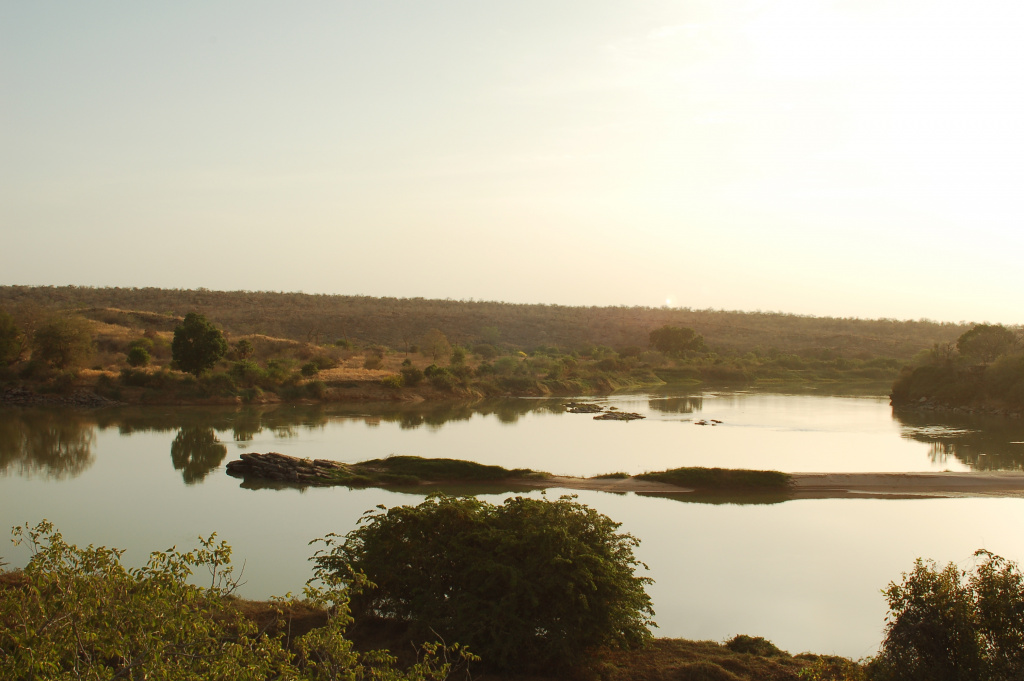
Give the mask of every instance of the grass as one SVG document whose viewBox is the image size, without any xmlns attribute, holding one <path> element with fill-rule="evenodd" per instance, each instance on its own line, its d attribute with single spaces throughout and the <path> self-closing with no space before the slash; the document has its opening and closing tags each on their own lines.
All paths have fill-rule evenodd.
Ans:
<svg viewBox="0 0 1024 681">
<path fill-rule="evenodd" d="M 621 472 L 615 472 L 598 475 L 593 477 L 596 479 L 627 479 L 631 477 L 628 473 L 619 471 Z"/>
<path fill-rule="evenodd" d="M 394 484 L 416 484 L 424 482 L 493 482 L 513 479 L 550 477 L 549 474 L 529 469 L 508 469 L 495 465 L 487 465 L 469 461 L 443 458 L 426 458 L 415 456 L 392 456 L 387 458 L 363 461 L 349 466 L 347 472 L 339 472 L 338 482 L 342 484 L 355 485 Z"/>
<path fill-rule="evenodd" d="M 649 472 L 636 476 L 641 479 L 666 483 L 678 486 L 708 491 L 753 490 L 784 490 L 790 486 L 792 477 L 788 474 L 777 471 L 691 467 L 685 467 L 656 472 Z"/>
</svg>

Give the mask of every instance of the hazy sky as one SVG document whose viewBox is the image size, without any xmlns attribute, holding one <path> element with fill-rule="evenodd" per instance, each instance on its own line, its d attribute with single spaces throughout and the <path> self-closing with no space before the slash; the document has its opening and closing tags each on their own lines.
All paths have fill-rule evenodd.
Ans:
<svg viewBox="0 0 1024 681">
<path fill-rule="evenodd" d="M 904 0 L 801 1 L 451 0 L 260 2 L 0 2 L 0 284 L 63 284 L 269 290 L 578 304 L 672 305 L 844 316 L 1023 322 L 1024 277 L 1024 3 L 997 0 L 982 3 Z"/>
</svg>

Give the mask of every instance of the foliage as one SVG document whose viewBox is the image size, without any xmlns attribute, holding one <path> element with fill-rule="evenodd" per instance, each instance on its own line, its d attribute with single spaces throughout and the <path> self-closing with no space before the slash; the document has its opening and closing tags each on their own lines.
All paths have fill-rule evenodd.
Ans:
<svg viewBox="0 0 1024 681">
<path fill-rule="evenodd" d="M 222 333 L 201 314 L 190 312 L 185 317 L 182 323 L 175 328 L 172 343 L 172 357 L 178 368 L 186 372 L 198 376 L 203 372 L 213 367 L 228 351 L 227 343 Z"/>
<path fill-rule="evenodd" d="M 149 352 L 144 347 L 138 346 L 132 346 L 127 353 L 127 363 L 132 367 L 141 367 L 146 366 L 150 363 L 151 359 Z"/>
<path fill-rule="evenodd" d="M 300 373 L 304 376 L 309 377 L 315 376 L 321 370 L 316 363 L 311 361 L 302 365 L 300 369 Z"/>
<path fill-rule="evenodd" d="M 66 369 L 82 365 L 93 354 L 93 339 L 89 322 L 82 317 L 74 316 L 56 316 L 38 328 L 33 336 L 33 359 L 41 361 L 56 369 Z"/>
<path fill-rule="evenodd" d="M 424 356 L 428 356 L 435 362 L 442 357 L 450 356 L 452 350 L 451 346 L 445 334 L 438 329 L 432 327 L 423 337 L 420 344 L 421 350 Z"/>
<path fill-rule="evenodd" d="M 368 512 L 357 528 L 342 538 L 330 534 L 314 558 L 318 575 L 339 577 L 349 584 L 363 575 L 377 587 L 353 597 L 353 612 L 403 621 L 421 637 L 432 631 L 444 639 L 463 641 L 492 665 L 502 668 L 575 666 L 599 646 L 639 646 L 650 638 L 652 607 L 644 588 L 651 580 L 633 573 L 641 564 L 632 553 L 638 541 L 630 535 L 617 533 L 619 524 L 567 496 L 554 501 L 515 497 L 497 506 L 476 499 L 434 495 L 417 506 L 402 506 Z"/>
<path fill-rule="evenodd" d="M 649 333 L 649 345 L 659 351 L 669 355 L 678 356 L 691 351 L 701 351 L 705 349 L 704 339 L 691 328 L 666 325 L 660 328 L 653 330 Z"/>
<path fill-rule="evenodd" d="M 762 637 L 753 637 L 746 635 L 737 635 L 725 643 L 725 647 L 734 652 L 757 655 L 765 657 L 782 656 L 786 654 L 770 641 Z"/>
<path fill-rule="evenodd" d="M 332 582 L 306 589 L 307 601 L 316 606 L 332 606 L 328 624 L 299 638 L 294 656 L 278 637 L 270 637 L 231 606 L 230 594 L 237 584 L 230 564 L 231 548 L 213 535 L 200 541 L 200 548 L 184 553 L 173 550 L 152 553 L 146 567 L 128 570 L 120 562 L 123 550 L 92 546 L 82 549 L 70 544 L 45 520 L 33 528 L 14 527 L 14 544 L 28 544 L 33 554 L 19 586 L 0 590 L 0 678 L 13 680 L 72 678 L 103 679 L 121 678 L 193 680 L 216 679 L 290 679 L 294 680 L 371 679 L 382 681 L 442 681 L 451 669 L 444 656 L 470 657 L 459 647 L 430 646 L 418 664 L 403 673 L 394 668 L 394 659 L 379 651 L 360 656 L 343 634 L 351 621 L 347 607 L 347 593 Z M 196 571 L 209 571 L 209 586 L 205 588 L 187 583 Z"/>
<path fill-rule="evenodd" d="M 966 357 L 976 359 L 986 364 L 1015 346 L 1017 338 L 1013 331 L 1001 325 L 978 324 L 960 336 L 956 342 L 956 346 L 961 354 Z"/>
<path fill-rule="evenodd" d="M 836 656 L 822 656 L 800 671 L 799 678 L 808 681 L 867 681 L 867 674 L 864 666 L 848 659 Z"/>
<path fill-rule="evenodd" d="M 255 348 L 251 341 L 247 339 L 241 339 L 235 343 L 233 349 L 235 356 L 238 360 L 246 360 L 251 358 L 255 352 Z"/>
<path fill-rule="evenodd" d="M 16 325 L 14 319 L 4 311 L 0 310 L 0 366 L 4 366 L 12 364 L 20 358 L 23 349 L 22 342 L 22 335 L 20 330 Z"/>
<path fill-rule="evenodd" d="M 411 362 L 407 364 L 404 361 L 400 371 L 403 380 L 403 384 L 407 386 L 413 387 L 419 384 L 423 380 L 425 376 L 424 372 L 411 364 Z"/>
<path fill-rule="evenodd" d="M 454 366 L 459 366 L 465 363 L 467 355 L 465 348 L 460 347 L 456 347 L 451 351 L 450 364 Z"/>
<path fill-rule="evenodd" d="M 684 467 L 664 471 L 644 473 L 636 476 L 641 479 L 662 482 L 684 487 L 690 487 L 701 490 L 764 489 L 787 489 L 791 482 L 791 476 L 783 472 L 740 469 L 731 469 L 696 467 Z"/>
<path fill-rule="evenodd" d="M 1015 563 L 985 551 L 979 551 L 975 555 L 981 561 L 970 575 L 951 563 L 941 570 L 931 561 L 916 560 L 913 571 L 904 574 L 902 584 L 891 583 L 885 592 L 889 607 L 885 637 L 878 656 L 871 665 L 871 678 L 881 681 L 897 680 L 960 681 L 1007 681 L 1024 677 L 1024 580 Z"/>
<path fill-rule="evenodd" d="M 402 389 L 404 382 L 403 376 L 400 374 L 391 374 L 393 375 L 384 376 L 380 381 L 383 386 L 392 389 Z"/>
</svg>

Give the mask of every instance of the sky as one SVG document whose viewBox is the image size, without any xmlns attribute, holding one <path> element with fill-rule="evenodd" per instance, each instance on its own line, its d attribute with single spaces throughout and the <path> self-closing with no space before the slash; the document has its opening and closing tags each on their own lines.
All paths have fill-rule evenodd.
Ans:
<svg viewBox="0 0 1024 681">
<path fill-rule="evenodd" d="M 1002 0 L 979 3 L 913 0 L 649 0 L 376 0 L 285 2 L 0 2 L 0 284 L 118 286 L 288 291 L 582 305 L 629 305 L 779 311 L 821 316 L 1022 323 L 1024 229 L 1024 4 Z"/>
</svg>

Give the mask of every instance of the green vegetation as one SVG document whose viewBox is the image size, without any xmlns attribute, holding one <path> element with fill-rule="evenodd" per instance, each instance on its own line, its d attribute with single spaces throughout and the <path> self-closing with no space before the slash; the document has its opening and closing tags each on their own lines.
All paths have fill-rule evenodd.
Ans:
<svg viewBox="0 0 1024 681">
<path fill-rule="evenodd" d="M 704 338 L 690 328 L 683 328 L 667 325 L 649 332 L 649 342 L 652 347 L 661 352 L 675 356 L 680 356 L 688 352 L 699 352 L 705 350 Z M 631 354 L 640 354 L 636 352 Z"/>
<path fill-rule="evenodd" d="M 565 669 L 582 664 L 593 651 L 603 647 L 636 647 L 649 641 L 652 608 L 644 587 L 651 581 L 633 573 L 642 564 L 632 555 L 637 539 L 617 532 L 619 524 L 566 496 L 556 501 L 516 497 L 496 506 L 473 498 L 432 496 L 416 507 L 403 506 L 371 512 L 346 537 L 329 536 L 315 558 L 317 575 L 351 584 L 365 578 L 377 587 L 354 595 L 351 604 L 356 618 L 375 617 L 403 623 L 414 636 L 464 642 L 488 664 L 501 669 Z"/>
<path fill-rule="evenodd" d="M 13 317 L 0 309 L 0 366 L 4 367 L 14 363 L 19 359 L 23 351 L 23 344 L 22 335 L 20 330 L 15 323 Z"/>
<path fill-rule="evenodd" d="M 173 360 L 179 369 L 197 376 L 211 368 L 228 352 L 228 345 L 221 331 L 208 321 L 205 316 L 191 311 L 185 317 L 182 323 L 175 328 L 171 346 Z"/>
<path fill-rule="evenodd" d="M 34 528 L 15 528 L 15 544 L 27 543 L 34 555 L 15 583 L 0 586 L 0 677 L 14 681 L 37 679 L 287 679 L 300 680 L 359 679 L 443 681 L 453 666 L 443 659 L 463 655 L 462 648 L 429 646 L 418 663 L 404 672 L 396 669 L 394 657 L 384 652 L 358 653 L 344 632 L 350 622 L 346 593 L 333 582 L 306 589 L 306 598 L 314 607 L 331 607 L 325 625 L 296 639 L 290 650 L 283 638 L 270 636 L 234 608 L 230 595 L 237 585 L 230 564 L 231 549 L 223 542 L 215 543 L 215 535 L 200 540 L 200 547 L 185 554 L 174 550 L 153 553 L 145 568 L 127 569 L 120 562 L 122 550 L 90 546 L 84 549 L 66 543 L 52 525 L 44 521 Z M 196 587 L 187 581 L 197 571 L 210 571 L 209 587 Z"/>
<path fill-rule="evenodd" d="M 508 469 L 495 465 L 487 465 L 469 461 L 444 458 L 426 458 L 415 456 L 400 455 L 360 462 L 351 466 L 352 471 L 361 475 L 374 482 L 395 482 L 408 483 L 431 482 L 476 482 L 501 481 L 517 478 L 544 478 L 549 474 L 526 469 Z"/>
<path fill-rule="evenodd" d="M 916 560 L 913 571 L 903 575 L 902 584 L 891 583 L 885 593 L 889 606 L 885 638 L 878 656 L 869 666 L 869 679 L 881 681 L 1007 681 L 1024 679 L 1024 580 L 1016 564 L 986 551 L 979 551 L 974 555 L 982 560 L 969 575 L 951 563 L 941 570 L 931 561 Z"/>
<path fill-rule="evenodd" d="M 904 405 L 924 402 L 939 406 L 980 408 L 984 410 L 1024 410 L 1024 349 L 1020 332 L 996 325 L 978 325 L 960 336 L 955 345 L 951 344 L 936 345 L 919 357 L 918 366 L 904 369 L 893 385 L 891 395 L 894 405 Z"/>
<path fill-rule="evenodd" d="M 641 479 L 666 483 L 703 491 L 760 490 L 784 490 L 789 488 L 792 479 L 789 474 L 776 471 L 690 467 L 684 467 L 658 472 L 650 472 L 635 476 Z"/>
</svg>

